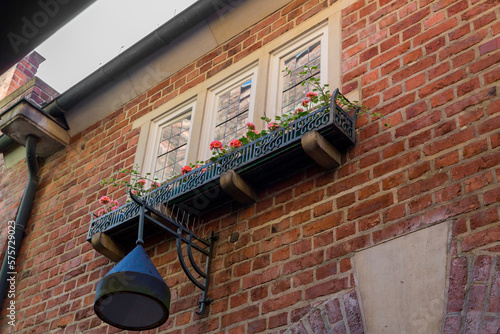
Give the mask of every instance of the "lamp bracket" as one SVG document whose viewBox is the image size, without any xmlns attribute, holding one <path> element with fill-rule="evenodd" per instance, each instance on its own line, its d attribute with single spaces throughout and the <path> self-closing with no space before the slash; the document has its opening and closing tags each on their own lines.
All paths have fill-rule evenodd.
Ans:
<svg viewBox="0 0 500 334">
<path fill-rule="evenodd" d="M 148 221 L 176 238 L 177 253 L 181 267 L 186 275 L 193 284 L 202 290 L 202 294 L 201 299 L 198 304 L 200 308 L 196 313 L 201 315 L 204 314 L 206 308 L 212 301 L 208 296 L 210 272 L 211 263 L 213 254 L 213 246 L 218 237 L 211 231 L 210 236 L 206 239 L 198 236 L 187 227 L 150 206 L 144 201 L 135 196 L 130 192 L 130 198 L 140 206 L 138 234 L 137 244 L 143 244 L 144 222 Z M 199 252 L 201 255 L 206 257 L 206 261 L 204 270 L 201 269 L 196 262 L 193 255 L 193 249 Z M 190 263 L 195 272 L 202 278 L 202 282 L 193 275 L 187 265 L 182 252 L 182 245 L 186 243 L 186 252 Z"/>
</svg>

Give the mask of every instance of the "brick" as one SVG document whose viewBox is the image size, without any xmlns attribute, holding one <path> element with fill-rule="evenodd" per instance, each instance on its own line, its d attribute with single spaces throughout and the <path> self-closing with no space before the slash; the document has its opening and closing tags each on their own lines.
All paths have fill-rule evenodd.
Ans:
<svg viewBox="0 0 500 334">
<path fill-rule="evenodd" d="M 384 90 L 389 87 L 389 83 L 388 79 L 383 79 L 366 87 L 362 89 L 362 94 L 363 98 L 365 98 L 371 96 Z"/>
<path fill-rule="evenodd" d="M 327 328 L 321 314 L 321 311 L 318 309 L 314 311 L 308 316 L 309 323 L 314 333 L 325 333 L 327 332 Z"/>
<path fill-rule="evenodd" d="M 370 235 L 364 235 L 362 236 L 356 237 L 343 242 L 344 243 L 334 245 L 327 250 L 326 255 L 327 260 L 336 258 L 341 257 L 349 253 L 362 249 L 370 244 Z"/>
<path fill-rule="evenodd" d="M 393 48 L 388 51 L 384 52 L 385 50 L 383 47 L 381 50 L 382 53 L 378 56 L 371 60 L 370 65 L 371 68 L 375 68 L 383 64 L 393 60 L 406 52 L 410 49 L 411 44 L 409 42 L 405 42 L 407 43 L 399 44 L 394 48 Z"/>
<path fill-rule="evenodd" d="M 332 279 L 323 283 L 320 283 L 313 287 L 309 288 L 305 290 L 305 300 L 315 299 L 321 296 L 329 295 L 342 290 L 346 288 L 348 283 L 347 278 L 342 278 L 338 279 Z"/>
<path fill-rule="evenodd" d="M 427 30 L 423 33 L 414 38 L 413 41 L 414 45 L 417 46 L 422 44 L 433 39 L 433 38 L 441 35 L 453 28 L 457 26 L 457 19 L 455 18 L 451 18 L 447 20 L 434 27 Z"/>
<path fill-rule="evenodd" d="M 345 74 L 343 78 L 344 82 L 348 82 L 359 77 L 367 71 L 367 67 L 366 64 L 362 64 L 362 65 Z"/>
<path fill-rule="evenodd" d="M 277 315 L 269 317 L 269 323 L 268 328 L 271 329 L 283 326 L 287 324 L 288 322 L 288 313 L 282 313 Z"/>
<path fill-rule="evenodd" d="M 483 157 L 464 164 L 463 164 L 452 169 L 451 173 L 452 179 L 456 180 L 475 174 L 484 169 L 487 169 L 497 165 L 500 163 L 500 152 L 497 152 Z"/>
<path fill-rule="evenodd" d="M 434 109 L 435 108 L 444 104 L 454 99 L 454 94 L 453 89 L 452 89 L 445 91 L 431 98 L 431 105 Z"/>
<path fill-rule="evenodd" d="M 296 291 L 285 295 L 272 299 L 265 300 L 262 304 L 262 312 L 267 313 L 277 310 L 290 306 L 296 303 L 301 300 L 302 295 L 302 291 Z M 255 306 L 258 308 L 258 305 Z"/>
<path fill-rule="evenodd" d="M 470 71 L 473 73 L 477 73 L 487 68 L 496 64 L 498 64 L 500 57 L 500 52 L 498 52 L 489 55 L 485 58 L 472 64 L 470 67 Z"/>
<path fill-rule="evenodd" d="M 339 209 L 350 205 L 354 203 L 355 201 L 355 193 L 349 193 L 349 194 L 338 197 L 336 201 L 337 207 Z"/>
<path fill-rule="evenodd" d="M 481 103 L 486 100 L 491 99 L 492 96 L 496 95 L 496 88 L 491 88 L 493 89 L 488 89 L 469 96 L 463 99 L 456 102 L 450 106 L 446 107 L 445 112 L 447 116 L 451 116 L 464 111 L 470 107 L 475 106 Z"/>
<path fill-rule="evenodd" d="M 475 31 L 476 30 L 478 30 L 483 27 L 496 20 L 496 16 L 495 12 L 491 12 L 473 21 Z M 497 39 L 497 44 L 498 42 L 498 37 Z"/>
<path fill-rule="evenodd" d="M 416 12 L 405 19 L 391 26 L 390 31 L 391 34 L 393 35 L 407 27 L 408 27 L 418 22 L 422 21 L 425 17 L 429 15 L 430 11 L 431 10 L 427 7 L 417 12 Z"/>
<path fill-rule="evenodd" d="M 499 80 L 500 80 L 500 69 L 495 69 L 490 72 L 485 74 L 484 76 L 485 84 L 490 84 Z"/>
<path fill-rule="evenodd" d="M 393 198 L 392 194 L 385 194 L 368 201 L 363 202 L 356 206 L 355 206 L 348 210 L 348 219 L 351 220 L 367 215 L 381 209 L 382 208 L 387 207 L 393 204 Z"/>
<path fill-rule="evenodd" d="M 312 253 L 304 257 L 293 260 L 286 263 L 283 267 L 282 275 L 284 275 L 315 266 L 316 265 L 323 262 L 324 255 L 322 251 L 317 251 L 314 253 Z"/>
<path fill-rule="evenodd" d="M 402 92 L 402 86 L 400 85 L 401 86 L 396 86 L 387 90 L 383 93 L 383 96 L 384 102 L 393 98 L 401 94 Z"/>
<path fill-rule="evenodd" d="M 500 126 L 500 115 L 495 117 L 491 117 L 486 121 L 478 125 L 478 130 L 479 134 L 485 134 L 487 133 L 496 131 Z"/>
<path fill-rule="evenodd" d="M 435 168 L 438 169 L 453 165 L 459 162 L 459 155 L 458 150 L 451 152 L 443 155 L 435 159 Z"/>
<path fill-rule="evenodd" d="M 347 223 L 342 225 L 335 229 L 335 238 L 336 240 L 340 240 L 355 234 L 356 232 L 356 227 L 355 223 Z"/>
<path fill-rule="evenodd" d="M 460 257 L 452 260 L 451 265 L 449 277 L 449 284 L 448 299 L 447 312 L 460 312 L 463 308 L 465 300 L 465 290 L 467 282 L 468 266 L 468 262 L 466 257 Z"/>
<path fill-rule="evenodd" d="M 420 152 L 411 152 L 406 154 L 389 160 L 373 168 L 373 173 L 375 177 L 379 177 L 395 170 L 403 168 L 417 161 L 420 157 Z"/>
<path fill-rule="evenodd" d="M 339 300 L 335 298 L 325 304 L 325 308 L 326 314 L 330 323 L 330 324 L 334 324 L 343 319 L 343 315 L 340 306 Z"/>
<path fill-rule="evenodd" d="M 345 308 L 346 316 L 347 323 L 349 327 L 351 333 L 356 334 L 360 334 L 365 332 L 364 330 L 363 321 L 360 309 L 360 306 L 356 292 L 354 290 L 347 293 L 342 296 Z"/>
<path fill-rule="evenodd" d="M 259 313 L 259 307 L 258 305 L 254 305 L 234 312 L 230 313 L 226 315 L 222 316 L 221 321 L 222 327 L 224 328 L 236 323 L 249 319 L 255 318 Z"/>
<path fill-rule="evenodd" d="M 462 69 L 447 76 L 420 89 L 418 93 L 421 98 L 425 97 L 432 94 L 461 80 L 465 78 L 465 73 Z"/>
<path fill-rule="evenodd" d="M 436 222 L 442 221 L 451 217 L 457 216 L 461 214 L 469 212 L 479 208 L 480 204 L 476 196 L 471 196 L 449 204 L 441 206 L 438 208 L 427 212 L 424 217 L 425 224 L 432 224 Z"/>
<path fill-rule="evenodd" d="M 410 211 L 411 214 L 421 211 L 427 208 L 432 205 L 432 196 L 430 195 L 425 195 L 421 197 L 414 200 L 408 204 Z"/>
<path fill-rule="evenodd" d="M 499 109 L 500 103 L 500 99 L 498 99 L 496 100 L 491 102 L 488 106 L 488 107 L 487 111 L 489 115 L 493 115 L 494 114 L 500 112 L 500 107 Z"/>
<path fill-rule="evenodd" d="M 466 129 L 447 136 L 445 139 L 437 140 L 429 144 L 424 146 L 423 152 L 428 156 L 433 155 L 441 151 L 449 148 L 472 139 L 475 137 L 474 133 L 474 129 L 470 128 L 466 128 Z"/>
<path fill-rule="evenodd" d="M 477 175 L 473 177 L 466 180 L 465 181 L 465 192 L 468 193 L 475 191 L 484 187 L 490 184 L 493 180 L 492 176 L 490 172 L 479 175 Z"/>
<path fill-rule="evenodd" d="M 285 206 L 285 213 L 287 213 L 298 210 L 302 208 L 306 207 L 318 202 L 322 199 L 324 195 L 324 191 L 323 190 L 319 190 L 310 194 L 303 196 L 296 200 L 288 203 Z"/>
<path fill-rule="evenodd" d="M 469 20 L 474 17 L 483 13 L 492 8 L 495 8 L 497 4 L 496 1 L 492 0 L 488 0 L 478 5 L 473 7 L 461 16 L 462 20 Z"/>
</svg>

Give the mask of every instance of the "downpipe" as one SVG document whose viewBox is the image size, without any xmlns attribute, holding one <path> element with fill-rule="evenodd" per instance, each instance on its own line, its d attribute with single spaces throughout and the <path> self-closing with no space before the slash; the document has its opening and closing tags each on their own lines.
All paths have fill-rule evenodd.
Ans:
<svg viewBox="0 0 500 334">
<path fill-rule="evenodd" d="M 27 222 L 30 216 L 39 180 L 39 168 L 36 155 L 37 136 L 29 135 L 26 140 L 26 157 L 28 172 L 28 180 L 17 214 L 14 227 L 14 233 L 8 233 L 7 242 L 7 246 L 0 272 L 0 307 L 2 307 L 7 291 L 12 282 L 15 282 L 16 275 L 15 268 L 17 256 L 19 251 Z M 13 238 L 8 238 L 13 234 Z"/>
</svg>

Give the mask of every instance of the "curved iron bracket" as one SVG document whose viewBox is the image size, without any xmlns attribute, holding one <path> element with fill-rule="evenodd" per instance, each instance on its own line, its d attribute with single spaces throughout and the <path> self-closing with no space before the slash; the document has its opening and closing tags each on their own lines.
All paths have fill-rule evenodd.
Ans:
<svg viewBox="0 0 500 334">
<path fill-rule="evenodd" d="M 135 196 L 130 192 L 130 198 L 140 206 L 139 222 L 137 244 L 143 244 L 144 223 L 147 221 L 155 225 L 170 234 L 175 236 L 178 256 L 181 267 L 191 282 L 203 291 L 201 299 L 198 303 L 200 308 L 196 313 L 200 315 L 204 314 L 206 308 L 212 301 L 208 296 L 211 261 L 213 254 L 213 247 L 214 243 L 218 238 L 212 231 L 207 239 L 199 237 L 185 226 L 150 206 L 146 202 Z M 201 282 L 193 275 L 186 264 L 182 250 L 183 243 L 187 245 L 187 254 L 190 263 L 195 272 L 204 280 Z M 193 255 L 193 249 L 197 251 L 206 257 L 205 270 L 201 269 L 196 262 Z M 146 212 L 151 213 L 146 216 Z"/>
</svg>

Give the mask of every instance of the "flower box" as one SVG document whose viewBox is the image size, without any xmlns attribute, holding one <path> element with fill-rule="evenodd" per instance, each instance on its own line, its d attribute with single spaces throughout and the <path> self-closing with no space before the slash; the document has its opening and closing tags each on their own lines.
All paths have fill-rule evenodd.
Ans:
<svg viewBox="0 0 500 334">
<path fill-rule="evenodd" d="M 301 146 L 301 136 L 312 130 L 316 130 L 334 146 L 339 152 L 344 152 L 354 145 L 355 132 L 356 110 L 351 110 L 352 117 L 336 103 L 333 97 L 330 106 L 319 109 L 291 123 L 284 128 L 280 128 L 227 154 L 220 158 L 167 183 L 143 196 L 149 206 L 153 207 L 163 204 L 169 207 L 174 206 L 192 215 L 197 215 L 227 204 L 232 198 L 221 189 L 220 178 L 224 172 L 233 170 L 250 184 L 255 186 L 264 185 L 275 179 L 284 177 L 315 162 L 307 156 Z M 88 242 L 97 232 L 104 232 L 116 240 L 126 242 L 135 240 L 139 213 L 139 207 L 135 202 L 130 202 L 111 212 L 99 217 L 93 215 L 87 238 Z M 146 226 L 147 229 L 154 229 L 154 226 Z"/>
</svg>

